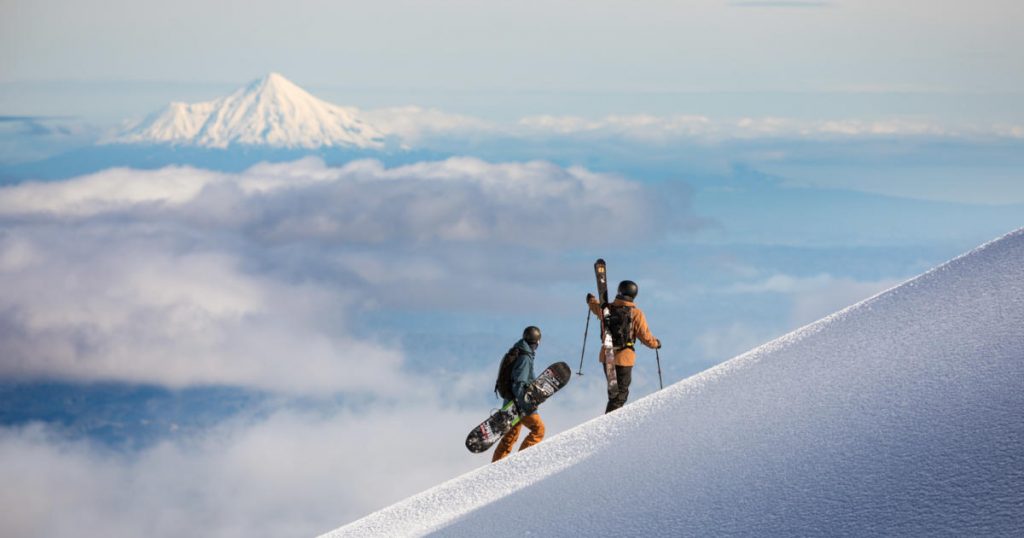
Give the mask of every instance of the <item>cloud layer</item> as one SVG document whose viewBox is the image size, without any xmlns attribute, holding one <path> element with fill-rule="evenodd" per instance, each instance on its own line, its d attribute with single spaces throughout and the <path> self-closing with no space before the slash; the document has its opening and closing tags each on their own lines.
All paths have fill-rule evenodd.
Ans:
<svg viewBox="0 0 1024 538">
<path fill-rule="evenodd" d="M 5 536 L 45 536 L 81 534 L 114 537 L 151 536 L 311 536 L 466 471 L 483 462 L 468 458 L 458 449 L 456 425 L 479 420 L 469 413 L 440 408 L 429 402 L 417 409 L 381 410 L 364 413 L 339 412 L 326 417 L 307 413 L 279 412 L 264 421 L 250 424 L 226 423 L 189 442 L 166 442 L 129 456 L 84 443 L 68 441 L 39 426 L 16 429 L 0 429 L 0 470 L 6 478 L 0 494 L 8 513 L 0 527 Z M 417 455 L 402 457 L 410 439 L 416 439 Z M 420 455 L 430 455 L 430 465 L 425 465 Z"/>
<path fill-rule="evenodd" d="M 6 479 L 0 495 L 8 514 L 0 523 L 3 536 L 58 536 L 82 534 L 115 538 L 197 536 L 248 537 L 313 536 L 400 500 L 488 462 L 486 455 L 470 455 L 460 444 L 470 427 L 482 419 L 480 406 L 451 406 L 449 395 L 438 392 L 408 398 L 394 404 L 321 410 L 281 409 L 261 419 L 241 418 L 223 423 L 193 438 L 165 441 L 134 453 L 115 451 L 83 441 L 68 440 L 46 426 L 35 424 L 18 428 L 0 428 L 0 472 Z M 575 381 L 577 388 L 543 413 L 551 436 L 603 411 L 601 378 L 592 376 Z M 466 375 L 465 384 L 479 391 L 485 380 Z"/>
<path fill-rule="evenodd" d="M 155 171 L 112 170 L 65 182 L 25 184 L 4 189 L 0 198 L 0 218 L 72 220 L 102 218 L 136 221 L 171 220 L 185 224 L 241 232 L 265 242 L 312 240 L 352 244 L 467 242 L 538 247 L 557 247 L 596 241 L 592 230 L 608 218 L 622 224 L 607 233 L 614 239 L 653 227 L 647 204 L 651 200 L 640 185 L 618 177 L 593 173 L 581 168 L 564 168 L 545 162 L 494 164 L 471 158 L 454 158 L 438 162 L 426 162 L 389 169 L 374 160 L 354 161 L 340 168 L 328 168 L 318 159 L 310 158 L 292 163 L 259 165 L 238 176 L 175 166 Z"/>
<path fill-rule="evenodd" d="M 155 383 L 177 387 L 198 384 L 228 384 L 288 391 L 370 391 L 382 395 L 406 390 L 413 383 L 401 370 L 402 357 L 396 347 L 355 332 L 361 312 L 378 307 L 491 307 L 537 271 L 557 271 L 545 263 L 532 264 L 524 271 L 515 260 L 539 252 L 652 233 L 659 206 L 643 186 L 619 177 L 543 163 L 493 164 L 474 159 L 453 159 L 388 169 L 376 161 L 359 161 L 334 169 L 313 158 L 291 163 L 261 165 L 236 175 L 179 167 L 150 171 L 118 169 L 61 182 L 23 184 L 0 189 L 0 356 L 0 376 L 20 378 L 46 377 Z M 618 224 L 601 235 L 593 233 L 609 219 Z M 506 287 L 496 283 L 510 275 Z"/>
<path fill-rule="evenodd" d="M 1000 138 L 1017 139 L 1024 138 L 1024 126 L 1008 124 L 980 125 L 954 125 L 918 118 L 860 119 L 854 118 L 817 120 L 767 116 L 761 117 L 715 118 L 704 115 L 660 115 L 631 114 L 627 115 L 611 115 L 597 120 L 574 116 L 530 116 L 520 119 L 518 126 L 524 136 L 532 135 L 619 137 L 631 140 L 651 141 L 690 140 L 721 142 L 732 140 L 781 139 L 816 140 L 899 137 L 983 138 Z"/>
</svg>

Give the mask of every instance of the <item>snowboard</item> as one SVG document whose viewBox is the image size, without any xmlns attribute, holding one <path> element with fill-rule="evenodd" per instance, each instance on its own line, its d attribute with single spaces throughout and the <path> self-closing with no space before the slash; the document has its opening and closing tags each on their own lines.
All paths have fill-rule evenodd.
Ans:
<svg viewBox="0 0 1024 538">
<path fill-rule="evenodd" d="M 610 314 L 607 285 L 606 262 L 602 259 L 598 259 L 594 265 L 599 300 L 602 312 L 602 323 L 601 327 L 602 335 L 602 360 L 607 382 L 607 389 L 609 400 L 614 399 L 618 393 L 618 385 L 614 362 L 614 354 L 612 338 L 610 333 L 607 329 L 610 323 Z"/>
<path fill-rule="evenodd" d="M 495 412 L 486 420 L 472 430 L 467 437 L 466 446 L 472 453 L 479 453 L 487 450 L 518 423 L 521 418 L 514 401 L 509 401 L 500 409 Z M 524 398 L 528 403 L 538 406 L 567 384 L 571 377 L 571 368 L 564 362 L 558 362 L 551 365 L 546 369 L 527 387 Z"/>
</svg>

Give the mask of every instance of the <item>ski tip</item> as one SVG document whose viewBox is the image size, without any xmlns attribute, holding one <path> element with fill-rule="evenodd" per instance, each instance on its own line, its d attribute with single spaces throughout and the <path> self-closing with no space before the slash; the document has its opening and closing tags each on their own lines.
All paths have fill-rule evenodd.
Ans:
<svg viewBox="0 0 1024 538">
<path fill-rule="evenodd" d="M 602 258 L 598 258 L 595 263 L 595 265 L 605 265 L 605 260 Z"/>
</svg>

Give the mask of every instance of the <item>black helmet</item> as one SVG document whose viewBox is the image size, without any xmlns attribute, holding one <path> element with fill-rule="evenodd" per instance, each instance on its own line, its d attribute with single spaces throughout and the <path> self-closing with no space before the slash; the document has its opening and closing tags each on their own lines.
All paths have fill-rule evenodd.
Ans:
<svg viewBox="0 0 1024 538">
<path fill-rule="evenodd" d="M 538 327 L 534 326 L 529 326 L 523 330 L 523 340 L 530 344 L 538 344 L 541 339 L 541 331 Z"/>
<path fill-rule="evenodd" d="M 638 293 L 638 287 L 636 283 L 630 280 L 624 280 L 619 283 L 617 293 L 619 297 L 631 301 L 635 299 Z"/>
</svg>

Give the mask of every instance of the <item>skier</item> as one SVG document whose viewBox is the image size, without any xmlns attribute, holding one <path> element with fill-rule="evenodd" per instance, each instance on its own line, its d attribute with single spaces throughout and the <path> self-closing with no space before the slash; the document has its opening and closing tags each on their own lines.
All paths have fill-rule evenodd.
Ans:
<svg viewBox="0 0 1024 538">
<path fill-rule="evenodd" d="M 540 415 L 536 412 L 536 408 L 525 401 L 524 397 L 526 389 L 535 378 L 533 366 L 536 352 L 541 339 L 541 332 L 539 328 L 534 326 L 529 326 L 524 330 L 522 338 L 511 349 L 517 354 L 511 367 L 510 378 L 512 392 L 521 420 L 506 433 L 499 442 L 492 457 L 492 462 L 498 461 L 511 453 L 520 433 L 522 425 L 526 425 L 530 432 L 523 441 L 518 450 L 523 450 L 540 442 L 544 438 L 545 427 Z M 508 403 L 512 399 L 505 399 L 503 405 Z"/>
<path fill-rule="evenodd" d="M 614 340 L 619 340 L 614 346 L 614 361 L 618 387 L 618 391 L 614 396 L 610 395 L 605 414 L 622 407 L 626 403 L 631 379 L 631 370 L 635 363 L 635 342 L 638 338 L 645 346 L 654 349 L 661 349 L 660 340 L 654 337 L 649 330 L 644 313 L 634 303 L 638 290 L 637 284 L 629 279 L 619 283 L 615 300 L 609 305 L 612 310 L 612 327 L 603 327 L 602 331 L 611 331 Z M 602 306 L 593 294 L 587 293 L 587 302 L 592 312 L 600 319 L 602 315 Z"/>
</svg>

